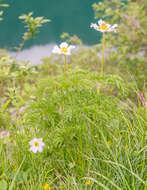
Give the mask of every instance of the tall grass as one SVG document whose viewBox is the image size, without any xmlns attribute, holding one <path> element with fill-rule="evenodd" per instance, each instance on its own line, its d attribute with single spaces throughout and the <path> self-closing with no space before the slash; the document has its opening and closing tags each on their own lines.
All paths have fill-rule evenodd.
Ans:
<svg viewBox="0 0 147 190">
<path fill-rule="evenodd" d="M 80 70 L 69 71 L 67 81 L 62 75 L 52 78 L 48 78 L 41 81 L 35 93 L 36 99 L 28 103 L 28 107 L 25 112 L 25 119 L 23 119 L 22 128 L 17 129 L 17 133 L 12 135 L 14 136 L 2 151 L 1 159 L 3 167 L 0 172 L 7 176 L 8 182 L 15 178 L 16 174 L 25 155 L 25 160 L 15 180 L 16 185 L 18 189 L 29 189 L 36 190 L 43 189 L 43 184 L 49 183 L 52 189 L 70 189 L 80 190 L 84 189 L 129 190 L 145 190 L 146 186 L 146 173 L 145 171 L 146 159 L 145 155 L 146 145 L 145 133 L 147 124 L 146 115 L 146 110 L 142 108 L 139 114 L 136 105 L 132 102 L 126 105 L 125 101 L 127 93 L 129 89 L 124 88 L 124 84 L 122 79 L 109 75 L 102 77 L 96 73 Z M 42 137 L 46 145 L 43 153 L 34 154 L 28 151 L 29 146 L 28 143 L 33 137 Z M 97 83 L 101 82 L 106 85 L 101 89 L 97 90 Z M 86 180 L 90 180 L 90 184 L 86 184 Z M 115 89 L 115 94 L 112 93 Z"/>
</svg>

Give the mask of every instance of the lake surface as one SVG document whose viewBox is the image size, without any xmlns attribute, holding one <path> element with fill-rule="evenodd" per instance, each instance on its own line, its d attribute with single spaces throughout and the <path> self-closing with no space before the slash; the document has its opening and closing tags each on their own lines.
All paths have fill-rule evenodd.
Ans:
<svg viewBox="0 0 147 190">
<path fill-rule="evenodd" d="M 0 48 L 5 48 L 9 47 L 9 49 L 18 46 L 22 41 L 22 36 L 25 30 L 21 20 L 17 18 L 22 14 L 26 14 L 33 11 L 35 16 L 43 16 L 52 20 L 52 22 L 45 24 L 41 29 L 40 33 L 36 35 L 36 39 L 31 40 L 25 44 L 25 48 L 29 47 L 33 45 L 41 45 L 53 43 L 60 43 L 61 41 L 60 36 L 64 31 L 72 35 L 76 35 L 82 39 L 84 43 L 89 45 L 96 44 L 99 37 L 100 39 L 100 34 L 90 28 L 90 23 L 95 21 L 94 16 L 94 12 L 92 6 L 92 4 L 99 1 L 93 0 L 4 0 L 3 3 L 8 3 L 9 7 L 4 9 L 4 14 L 3 16 L 4 20 L 0 24 Z"/>
</svg>

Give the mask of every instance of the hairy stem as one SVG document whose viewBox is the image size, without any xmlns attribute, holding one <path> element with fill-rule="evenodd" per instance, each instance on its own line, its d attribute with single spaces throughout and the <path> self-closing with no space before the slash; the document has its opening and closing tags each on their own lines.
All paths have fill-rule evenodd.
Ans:
<svg viewBox="0 0 147 190">
<path fill-rule="evenodd" d="M 101 75 L 103 76 L 104 60 L 105 52 L 105 33 L 103 31 L 102 44 L 102 55 L 101 68 Z"/>
<path fill-rule="evenodd" d="M 64 72 L 65 80 L 67 77 L 67 58 L 65 54 L 64 56 Z"/>
</svg>

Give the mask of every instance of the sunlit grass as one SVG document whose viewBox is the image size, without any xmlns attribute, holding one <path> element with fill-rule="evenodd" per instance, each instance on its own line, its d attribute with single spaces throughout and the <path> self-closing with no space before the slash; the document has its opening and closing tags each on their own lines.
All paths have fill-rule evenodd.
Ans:
<svg viewBox="0 0 147 190">
<path fill-rule="evenodd" d="M 140 38 L 140 33 L 145 36 L 145 29 L 141 30 L 130 36 L 131 30 L 126 35 L 124 30 L 120 30 L 120 33 L 114 37 L 113 35 L 104 35 L 104 32 L 115 31 L 116 24 L 112 25 L 107 24 L 103 21 L 99 19 L 99 26 L 96 24 L 91 24 L 93 28 L 103 33 L 102 45 L 100 44 L 91 47 L 83 46 L 78 46 L 72 54 L 72 56 L 70 51 L 74 46 L 69 45 L 65 42 L 54 48 L 52 52 L 57 54 L 43 59 L 43 65 L 32 66 L 27 62 L 20 61 L 13 58 L 4 53 L 0 57 L 0 96 L 0 179 L 0 190 L 147 190 L 146 153 L 147 130 L 146 83 L 146 73 L 144 37 L 143 44 Z M 24 34 L 24 42 L 29 39 L 38 32 L 38 27 L 49 21 L 41 17 L 33 18 L 31 14 L 21 16 L 27 25 L 27 33 Z M 139 20 L 141 14 L 145 14 L 143 8 L 139 13 L 140 7 L 131 3 L 127 5 L 122 3 L 119 12 L 128 6 L 128 13 L 136 11 Z M 113 2 L 104 0 L 104 4 L 94 5 L 96 10 L 102 10 Z M 67 42 L 77 41 L 80 45 L 82 42 L 78 38 L 74 36 L 70 38 L 69 34 L 64 33 L 63 37 L 69 38 Z M 144 55 L 136 57 L 138 47 L 135 44 L 139 44 Z M 104 14 L 109 18 L 114 10 L 108 9 Z M 120 21 L 119 14 L 116 14 L 112 20 Z M 133 27 L 141 27 L 135 19 Z M 126 26 L 126 23 L 120 22 L 120 29 Z M 120 6 L 119 2 L 116 1 L 113 6 Z M 24 43 L 21 44 L 18 53 L 23 47 Z M 105 69 L 103 70 L 105 60 Z M 136 9 L 132 9 L 135 5 Z"/>
<path fill-rule="evenodd" d="M 7 127 L 10 132 L 10 137 L 6 144 L 1 143 L 1 177 L 9 184 L 9 188 L 20 189 L 43 189 L 44 185 L 48 184 L 51 189 L 100 189 L 136 189 L 145 189 L 146 178 L 145 169 L 145 148 L 146 144 L 145 135 L 147 121 L 146 120 L 146 111 L 143 107 L 139 113 L 136 105 L 132 102 L 126 107 L 123 103 L 129 90 L 124 84 L 123 80 L 118 77 L 106 75 L 102 78 L 100 74 L 81 70 L 69 71 L 69 76 L 66 81 L 62 74 L 56 77 L 52 78 L 47 77 L 39 83 L 37 89 L 34 93 L 35 100 L 29 100 L 23 115 L 18 115 L 17 122 L 13 127 Z M 42 152 L 34 153 L 29 151 L 30 146 L 29 143 L 34 137 L 42 138 L 45 145 Z M 97 90 L 96 83 L 101 83 L 103 89 Z M 112 93 L 115 88 L 115 95 Z"/>
</svg>

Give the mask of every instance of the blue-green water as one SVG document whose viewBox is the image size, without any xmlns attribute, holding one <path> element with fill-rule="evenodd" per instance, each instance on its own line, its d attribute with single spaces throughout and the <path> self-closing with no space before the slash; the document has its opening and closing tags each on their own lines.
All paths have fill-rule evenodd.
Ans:
<svg viewBox="0 0 147 190">
<path fill-rule="evenodd" d="M 34 45 L 40 45 L 51 43 L 57 43 L 61 42 L 60 36 L 64 31 L 72 35 L 75 34 L 83 40 L 84 44 L 93 44 L 97 43 L 98 39 L 98 33 L 90 28 L 90 23 L 94 21 L 94 12 L 92 8 L 92 4 L 99 1 L 93 0 L 4 0 L 3 2 L 9 3 L 10 7 L 4 9 L 4 14 L 3 16 L 4 20 L 0 24 L 0 47 L 7 47 L 11 48 L 19 45 L 22 41 L 22 36 L 25 30 L 24 26 L 18 18 L 22 13 L 26 14 L 33 11 L 35 16 L 44 16 L 52 20 L 52 22 L 45 24 L 40 33 L 36 37 L 36 38 L 26 43 L 24 47 L 28 47 Z"/>
</svg>

